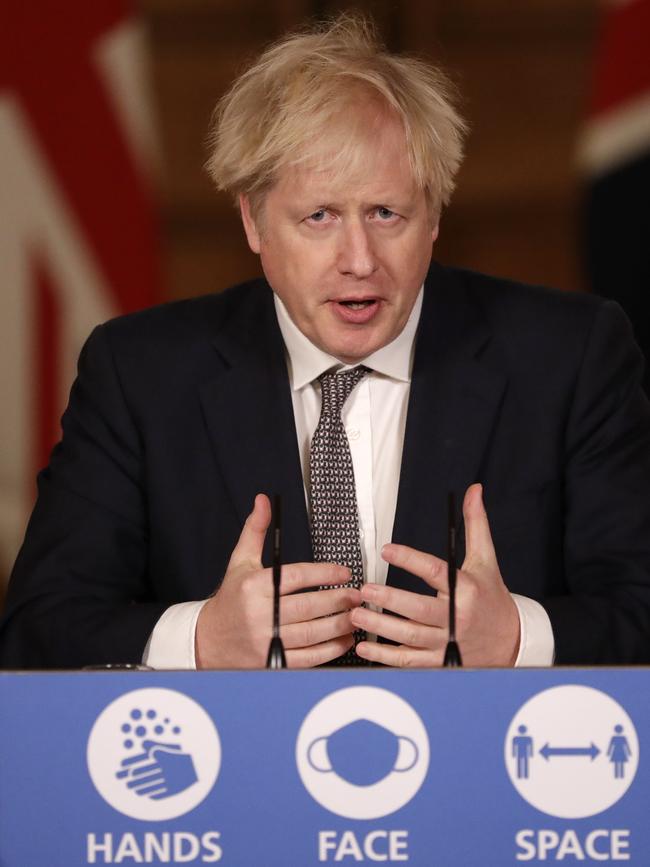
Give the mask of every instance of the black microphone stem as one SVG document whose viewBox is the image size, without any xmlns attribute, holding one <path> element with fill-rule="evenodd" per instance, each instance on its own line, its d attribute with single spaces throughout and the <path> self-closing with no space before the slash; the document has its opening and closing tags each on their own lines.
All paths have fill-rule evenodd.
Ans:
<svg viewBox="0 0 650 867">
<path fill-rule="evenodd" d="M 276 494 L 273 499 L 273 523 L 272 527 L 273 539 L 273 560 L 272 564 L 273 596 L 272 638 L 269 647 L 266 667 L 270 669 L 282 669 L 287 667 L 284 649 L 280 634 L 280 593 L 282 557 L 281 546 L 281 496 Z"/>
<path fill-rule="evenodd" d="M 443 667 L 462 667 L 462 659 L 456 639 L 456 616 L 456 590 L 457 568 L 456 539 L 455 504 L 455 497 L 453 492 L 448 493 L 448 548 L 447 552 L 448 572 L 449 606 L 449 637 L 445 652 Z"/>
</svg>

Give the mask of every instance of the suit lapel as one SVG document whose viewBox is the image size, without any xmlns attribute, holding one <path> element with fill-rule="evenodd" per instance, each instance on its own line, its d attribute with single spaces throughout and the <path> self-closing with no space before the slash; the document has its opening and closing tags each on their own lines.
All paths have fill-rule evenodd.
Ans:
<svg viewBox="0 0 650 867">
<path fill-rule="evenodd" d="M 201 400 L 205 419 L 220 473 L 223 477 L 241 524 L 250 513 L 256 493 L 281 494 L 283 517 L 283 562 L 308 561 L 312 559 L 311 545 L 290 389 L 282 339 L 277 322 L 270 288 L 264 284 L 242 307 L 236 309 L 224 328 L 213 341 L 222 373 L 201 388 Z M 264 558 L 270 564 L 270 534 L 268 534 Z"/>
<path fill-rule="evenodd" d="M 447 491 L 455 491 L 459 517 L 463 495 L 469 484 L 481 478 L 481 466 L 506 385 L 505 377 L 489 354 L 490 333 L 476 305 L 467 297 L 464 284 L 458 276 L 434 265 L 428 278 L 416 345 L 393 540 L 445 557 Z M 283 345 L 269 287 L 264 283 L 236 308 L 213 342 L 219 373 L 201 388 L 201 402 L 215 457 L 239 519 L 243 525 L 257 492 L 282 494 L 284 562 L 311 561 L 312 552 L 290 390 Z M 421 580 L 390 567 L 387 583 L 422 592 L 426 587 Z M 265 562 L 270 562 L 270 539 L 266 539 Z M 460 534 L 459 559 L 463 557 L 463 538 Z"/>
<path fill-rule="evenodd" d="M 490 333 L 478 309 L 467 297 L 461 278 L 434 265 L 428 279 L 417 338 L 409 402 L 393 540 L 446 558 L 447 492 L 454 491 L 457 503 L 457 521 L 459 527 L 464 492 L 472 482 L 480 480 L 482 461 L 506 386 L 505 376 L 489 358 Z M 419 592 L 427 592 L 423 580 L 391 567 L 388 576 L 388 584 Z M 464 557 L 464 535 L 461 531 L 459 542 L 459 561 Z"/>
</svg>

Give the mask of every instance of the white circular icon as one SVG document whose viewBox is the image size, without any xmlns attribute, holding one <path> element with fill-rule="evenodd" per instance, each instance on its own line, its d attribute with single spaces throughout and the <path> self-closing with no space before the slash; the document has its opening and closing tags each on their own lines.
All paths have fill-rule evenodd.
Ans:
<svg viewBox="0 0 650 867">
<path fill-rule="evenodd" d="M 90 776 L 98 792 L 113 808 L 132 818 L 151 821 L 162 821 L 178 817 L 195 808 L 210 792 L 217 778 L 221 761 L 221 748 L 218 733 L 210 717 L 198 703 L 178 691 L 159 688 L 147 688 L 126 693 L 109 704 L 98 717 L 90 733 L 87 749 L 87 761 Z"/>
<path fill-rule="evenodd" d="M 426 730 L 418 714 L 406 701 L 388 690 L 372 687 L 351 687 L 331 693 L 312 708 L 301 726 L 296 743 L 296 762 L 301 779 L 307 790 L 319 804 L 335 814 L 352 819 L 376 819 L 394 812 L 408 803 L 419 790 L 426 776 L 429 763 L 429 743 Z"/>
<path fill-rule="evenodd" d="M 629 716 L 617 702 L 602 691 L 586 686 L 566 685 L 548 689 L 536 695 L 524 704 L 514 716 L 507 733 L 504 747 L 506 768 L 514 787 L 527 802 L 543 812 L 556 817 L 574 819 L 595 815 L 615 804 L 629 788 L 635 776 L 639 759 L 639 745 L 636 730 Z"/>
</svg>

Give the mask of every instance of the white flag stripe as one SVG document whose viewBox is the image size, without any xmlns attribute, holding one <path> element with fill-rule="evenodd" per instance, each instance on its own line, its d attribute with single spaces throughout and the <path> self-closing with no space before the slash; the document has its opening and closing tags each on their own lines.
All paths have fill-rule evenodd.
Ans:
<svg viewBox="0 0 650 867">
<path fill-rule="evenodd" d="M 604 173 L 632 160 L 650 149 L 650 93 L 590 120 L 579 144 L 578 151 L 578 164 L 586 173 L 595 174 Z"/>
<path fill-rule="evenodd" d="M 0 152 L 4 156 L 0 162 L 0 272 L 2 283 L 2 339 L 0 343 L 0 393 L 3 408 L 0 417 L 0 571 L 6 572 L 16 548 L 16 543 L 24 529 L 28 506 L 25 476 L 32 468 L 30 459 L 31 423 L 28 404 L 31 388 L 31 348 L 28 337 L 31 333 L 32 317 L 30 306 L 30 294 L 25 290 L 29 280 L 29 260 L 19 248 L 17 240 L 22 231 L 21 220 L 21 201 L 18 192 L 13 161 L 14 153 L 18 146 L 12 134 L 11 113 L 7 100 L 0 100 Z"/>
<path fill-rule="evenodd" d="M 11 98 L 2 98 L 0 104 L 0 216 L 2 252 L 0 259 L 0 279 L 2 283 L 3 339 L 0 343 L 0 363 L 3 373 L 0 382 L 2 405 L 8 409 L 0 416 L 0 523 L 0 567 L 6 570 L 15 556 L 20 540 L 20 533 L 31 505 L 33 462 L 35 451 L 35 401 L 38 397 L 34 364 L 37 357 L 35 318 L 32 306 L 35 299 L 34 267 L 37 263 L 48 270 L 62 308 L 61 323 L 64 354 L 59 363 L 62 375 L 59 385 L 60 406 L 63 410 L 72 380 L 80 346 L 94 324 L 109 318 L 117 312 L 101 273 L 92 258 L 82 231 L 74 217 L 19 104 Z"/>
<path fill-rule="evenodd" d="M 158 137 L 156 136 L 149 78 L 149 56 L 146 50 L 144 28 L 137 21 L 125 21 L 108 34 L 99 40 L 94 51 L 95 63 L 106 87 L 106 91 L 112 99 L 114 109 L 140 168 L 148 176 L 156 176 L 161 162 Z"/>
</svg>

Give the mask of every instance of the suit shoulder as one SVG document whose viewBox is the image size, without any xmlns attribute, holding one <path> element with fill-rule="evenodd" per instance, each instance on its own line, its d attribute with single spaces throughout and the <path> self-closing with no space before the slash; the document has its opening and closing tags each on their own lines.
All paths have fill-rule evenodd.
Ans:
<svg viewBox="0 0 650 867">
<path fill-rule="evenodd" d="M 217 293 L 162 304 L 112 319 L 100 326 L 110 342 L 129 343 L 133 341 L 148 343 L 176 343 L 216 335 L 234 314 L 245 314 L 249 310 L 252 316 L 262 302 L 265 294 L 270 291 L 264 280 L 260 279 L 239 284 Z"/>
<path fill-rule="evenodd" d="M 610 321 L 625 330 L 629 330 L 629 325 L 623 312 L 615 302 L 586 292 L 562 290 L 500 278 L 469 271 L 457 270 L 454 275 L 463 285 L 469 299 L 479 308 L 494 334 L 502 334 L 522 350 L 538 348 L 545 344 L 566 346 L 569 340 L 576 348 L 587 341 L 597 320 Z"/>
<path fill-rule="evenodd" d="M 608 302 L 604 298 L 580 291 L 568 291 L 462 270 L 457 270 L 456 274 L 466 287 L 469 295 L 476 301 L 491 318 L 514 316 L 536 320 L 541 316 L 550 319 L 568 317 L 577 321 L 591 321 Z"/>
<path fill-rule="evenodd" d="M 489 357 L 502 368 L 508 369 L 515 378 L 533 377 L 553 388 L 553 381 L 563 377 L 574 378 L 585 361 L 590 364 L 593 358 L 604 357 L 614 351 L 635 359 L 635 364 L 640 358 L 629 321 L 617 303 L 588 293 L 558 290 L 498 278 L 460 269 L 439 269 L 437 265 L 430 276 L 429 289 L 433 298 L 439 285 L 449 309 L 461 310 L 472 333 L 489 336 Z"/>
</svg>

